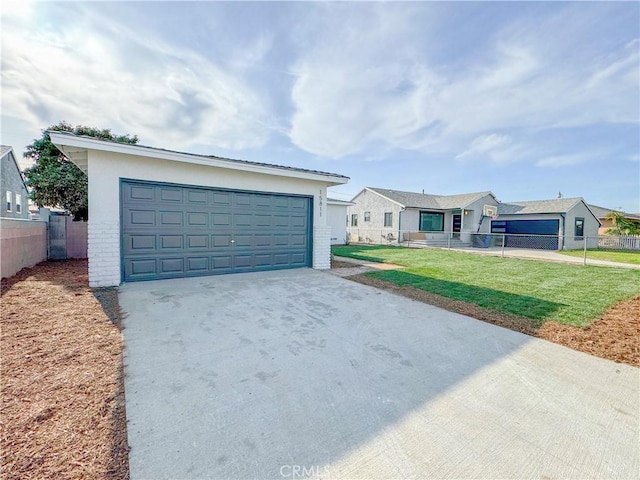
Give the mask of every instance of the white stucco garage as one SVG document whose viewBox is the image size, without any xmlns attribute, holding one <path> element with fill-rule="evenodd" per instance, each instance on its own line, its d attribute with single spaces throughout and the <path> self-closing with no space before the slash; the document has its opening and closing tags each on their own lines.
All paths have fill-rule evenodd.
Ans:
<svg viewBox="0 0 640 480">
<path fill-rule="evenodd" d="M 172 151 L 145 146 L 125 144 L 60 132 L 49 132 L 52 142 L 88 175 L 89 191 L 88 253 L 90 286 L 95 287 L 118 285 L 122 282 L 301 267 L 329 268 L 331 228 L 327 222 L 327 187 L 348 183 L 348 177 L 331 173 Z"/>
</svg>

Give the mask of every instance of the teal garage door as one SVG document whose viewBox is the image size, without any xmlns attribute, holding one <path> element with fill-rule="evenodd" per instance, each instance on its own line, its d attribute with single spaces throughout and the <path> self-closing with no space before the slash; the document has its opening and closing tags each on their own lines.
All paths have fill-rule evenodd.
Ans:
<svg viewBox="0 0 640 480">
<path fill-rule="evenodd" d="M 122 238 L 122 275 L 124 281 L 136 281 L 304 267 L 311 265 L 311 197 L 271 194 L 247 191 L 236 191 L 190 186 L 123 180 L 121 184 Z"/>
</svg>

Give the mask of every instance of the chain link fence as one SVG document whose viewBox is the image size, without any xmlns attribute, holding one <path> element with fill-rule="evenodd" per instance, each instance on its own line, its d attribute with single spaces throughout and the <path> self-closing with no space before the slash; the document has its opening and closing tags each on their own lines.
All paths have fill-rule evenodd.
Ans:
<svg viewBox="0 0 640 480">
<path fill-rule="evenodd" d="M 544 252 L 565 253 L 572 257 L 582 257 L 585 264 L 588 258 L 605 260 L 616 255 L 603 255 L 603 252 L 637 254 L 640 261 L 640 236 L 615 236 L 611 235 L 591 236 L 575 236 L 524 234 L 455 232 L 426 232 L 383 229 L 367 229 L 351 228 L 348 233 L 347 242 L 353 244 L 378 245 L 399 245 L 414 248 L 432 247 L 465 250 L 482 251 L 503 256 L 515 256 L 519 253 L 536 258 L 535 251 L 540 252 L 537 257 L 546 258 Z"/>
</svg>

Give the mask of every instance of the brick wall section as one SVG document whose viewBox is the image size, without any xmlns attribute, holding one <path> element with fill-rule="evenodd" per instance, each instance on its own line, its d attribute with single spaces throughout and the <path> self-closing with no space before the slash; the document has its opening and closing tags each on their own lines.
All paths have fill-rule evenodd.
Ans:
<svg viewBox="0 0 640 480">
<path fill-rule="evenodd" d="M 7 278 L 14 275 L 23 268 L 33 266 L 47 259 L 47 227 L 46 222 L 17 219 L 0 218 L 0 269 L 2 278 Z"/>
<path fill-rule="evenodd" d="M 313 268 L 320 270 L 329 269 L 331 265 L 330 260 L 331 230 L 331 226 L 323 225 L 325 226 L 314 226 L 313 231 Z"/>
<path fill-rule="evenodd" d="M 120 259 L 120 233 L 119 226 L 115 224 L 96 223 L 89 220 L 88 225 L 88 247 L 89 269 L 89 283 L 91 287 L 117 286 L 121 282 Z"/>
</svg>

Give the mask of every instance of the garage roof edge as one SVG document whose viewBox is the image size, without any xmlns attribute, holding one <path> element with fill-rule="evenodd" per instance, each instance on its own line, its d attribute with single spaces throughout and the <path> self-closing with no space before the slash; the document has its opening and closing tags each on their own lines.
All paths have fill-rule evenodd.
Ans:
<svg viewBox="0 0 640 480">
<path fill-rule="evenodd" d="M 95 150 L 181 162 L 212 166 L 214 167 L 248 171 L 260 173 L 285 176 L 318 181 L 324 181 L 335 185 L 347 183 L 349 177 L 333 173 L 245 160 L 232 159 L 210 155 L 206 155 L 183 152 L 142 145 L 135 145 L 77 135 L 67 132 L 48 131 L 52 142 L 63 153 L 86 172 L 88 168 L 87 155 L 87 150 Z"/>
</svg>

